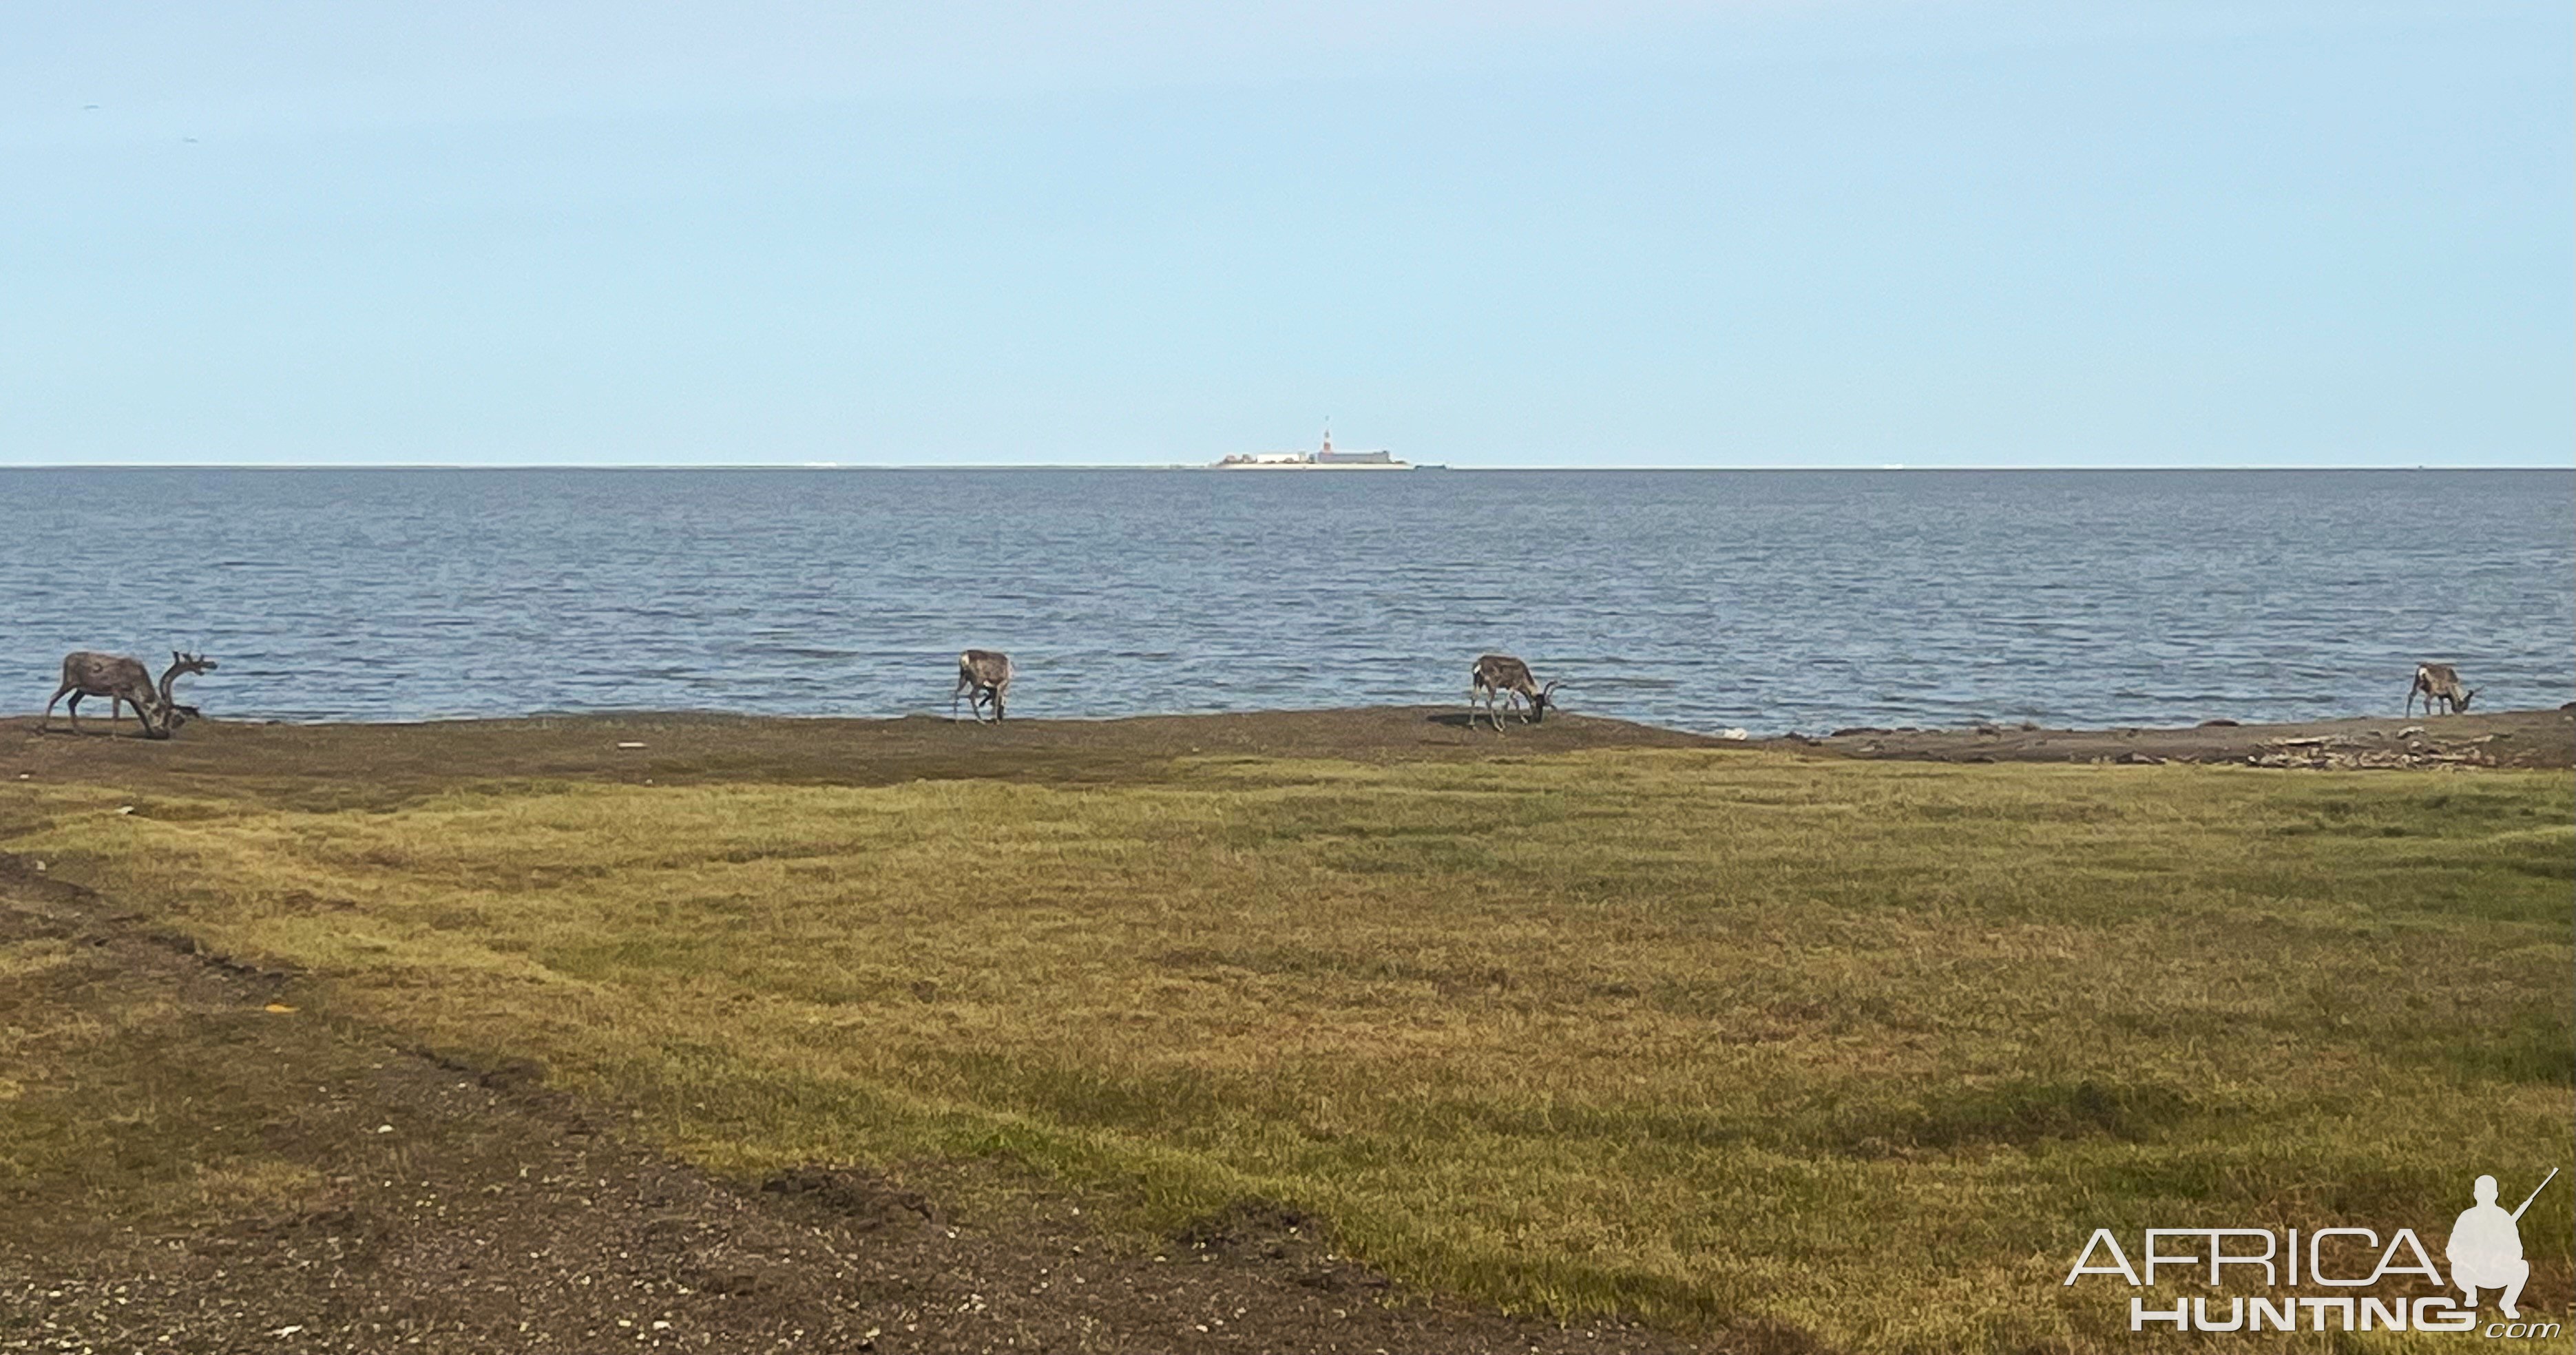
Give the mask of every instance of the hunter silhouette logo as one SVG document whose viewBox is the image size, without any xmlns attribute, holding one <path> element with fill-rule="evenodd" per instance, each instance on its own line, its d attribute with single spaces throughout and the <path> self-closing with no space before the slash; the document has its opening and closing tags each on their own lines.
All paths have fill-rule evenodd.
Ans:
<svg viewBox="0 0 2576 1355">
<path fill-rule="evenodd" d="M 2468 1309 L 2476 1311 L 2480 1289 L 2501 1289 L 2496 1307 L 2508 1318 L 2519 1318 L 2517 1302 L 2530 1273 L 2519 1236 L 2519 1219 L 2558 1171 L 2555 1167 L 2510 1215 L 2496 1204 L 2498 1184 L 2493 1175 L 2479 1175 L 2473 1186 L 2475 1205 L 2457 1217 L 2446 1248 L 2453 1285 L 2463 1293 Z"/>
<path fill-rule="evenodd" d="M 2169 1295 L 2170 1307 L 2152 1306 L 2143 1294 L 2129 1297 L 2131 1332 L 2164 1325 L 2178 1332 L 2357 1331 L 2479 1332 L 2491 1338 L 2555 1338 L 2563 1332 L 2557 1321 L 2522 1322 L 2518 1303 L 2532 1269 L 2523 1252 L 2519 1220 L 2558 1174 L 2553 1168 L 2510 1213 L 2497 1203 L 2499 1184 L 2493 1175 L 2478 1175 L 2471 1190 L 2475 1203 L 2456 1217 L 2443 1250 L 2448 1279 L 2413 1228 L 2399 1228 L 2383 1239 L 2377 1229 L 2349 1226 L 2147 1228 L 2132 1254 L 2110 1228 L 2095 1229 L 2069 1269 L 2063 1285 L 2072 1286 L 2085 1276 L 2117 1276 L 2133 1289 L 2158 1289 L 2161 1272 L 2180 1271 L 2216 1295 Z M 2481 1294 L 2491 1294 L 2503 1320 L 2478 1327 Z"/>
</svg>

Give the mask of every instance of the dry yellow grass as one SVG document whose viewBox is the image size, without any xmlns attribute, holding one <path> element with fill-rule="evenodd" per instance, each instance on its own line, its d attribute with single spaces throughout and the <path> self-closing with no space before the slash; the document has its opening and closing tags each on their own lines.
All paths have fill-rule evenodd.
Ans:
<svg viewBox="0 0 2576 1355">
<path fill-rule="evenodd" d="M 1092 1193 L 1141 1231 L 1250 1195 L 1290 1200 L 1329 1217 L 1357 1253 L 1413 1281 L 1542 1311 L 1639 1310 L 1679 1324 L 1762 1316 L 1857 1349 L 2003 1349 L 2052 1340 L 2125 1349 L 2125 1293 L 2057 1285 L 2090 1228 L 2334 1221 L 2439 1232 L 2464 1203 L 2465 1165 L 2529 1181 L 2563 1154 L 2572 1108 L 2571 785 L 2562 773 L 2287 775 L 2224 769 L 1865 765 L 1695 752 L 1620 751 L 1419 765 L 1208 757 L 1105 785 L 949 779 L 861 788 L 735 780 L 686 787 L 517 782 L 341 811 L 282 808 L 275 796 L 31 789 L 17 849 L 226 949 L 307 967 L 306 1001 L 481 1060 L 535 1059 L 566 1087 L 641 1111 L 643 1131 L 691 1159 L 746 1176 L 809 1159 L 981 1161 Z M 2556 1207 L 2525 1221 L 2537 1296 L 2563 1310 L 2570 1284 L 2568 1212 Z"/>
</svg>

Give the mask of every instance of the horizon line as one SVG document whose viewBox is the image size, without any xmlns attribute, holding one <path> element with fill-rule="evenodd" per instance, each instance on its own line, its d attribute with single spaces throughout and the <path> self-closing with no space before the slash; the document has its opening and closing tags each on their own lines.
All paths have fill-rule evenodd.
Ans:
<svg viewBox="0 0 2576 1355">
<path fill-rule="evenodd" d="M 377 471 L 1037 471 L 1088 470 L 1161 471 L 1215 471 L 1211 463 L 1073 462 L 610 462 L 272 462 L 104 461 L 0 464 L 0 471 L 126 470 Z M 1451 463 L 1414 463 L 1410 469 L 1459 473 L 1570 472 L 1687 473 L 1697 472 L 1934 473 L 1959 472 L 2246 472 L 2293 471 L 2412 473 L 2434 471 L 2576 471 L 2576 465 L 2489 463 L 2457 465 L 2234 463 L 2073 465 L 2065 464 L 1946 464 L 1804 465 L 1780 464 L 1674 465 L 1575 465 L 1565 464 L 1464 466 Z"/>
</svg>

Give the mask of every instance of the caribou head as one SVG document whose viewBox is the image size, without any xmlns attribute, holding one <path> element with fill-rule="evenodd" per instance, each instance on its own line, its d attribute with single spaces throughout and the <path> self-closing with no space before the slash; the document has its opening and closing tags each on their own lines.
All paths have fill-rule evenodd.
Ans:
<svg viewBox="0 0 2576 1355">
<path fill-rule="evenodd" d="M 219 666 L 217 662 L 202 655 L 173 651 L 171 664 L 160 677 L 157 689 L 159 712 L 164 732 L 174 732 L 190 718 L 201 718 L 198 709 L 192 705 L 182 705 L 175 702 L 174 685 L 178 677 L 215 671 Z"/>
</svg>

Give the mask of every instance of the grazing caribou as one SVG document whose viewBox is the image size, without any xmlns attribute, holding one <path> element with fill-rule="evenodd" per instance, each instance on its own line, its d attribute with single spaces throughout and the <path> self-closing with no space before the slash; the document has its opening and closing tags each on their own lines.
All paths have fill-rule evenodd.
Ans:
<svg viewBox="0 0 2576 1355">
<path fill-rule="evenodd" d="M 167 738 L 168 728 L 155 722 L 162 701 L 147 669 L 135 658 L 79 650 L 66 656 L 62 664 L 61 683 L 40 719 L 40 730 L 49 729 L 52 707 L 69 693 L 68 711 L 74 733 L 79 733 L 78 707 L 84 696 L 109 696 L 112 702 L 111 719 L 115 722 L 122 704 L 131 704 L 147 738 Z"/>
<path fill-rule="evenodd" d="M 952 694 L 952 719 L 956 712 L 957 698 L 966 697 L 978 723 L 982 721 L 982 706 L 989 700 L 993 722 L 998 723 L 1003 719 L 1007 693 L 1012 680 L 1012 666 L 1008 656 L 996 651 L 969 649 L 959 655 L 957 686 Z"/>
<path fill-rule="evenodd" d="M 1562 682 L 1552 681 L 1540 687 L 1523 661 L 1506 655 L 1486 654 L 1477 660 L 1472 671 L 1469 728 L 1474 726 L 1479 701 L 1486 717 L 1498 735 L 1503 731 L 1495 705 L 1497 698 L 1507 699 L 1525 724 L 1543 721 L 1544 711 L 1555 704 L 1553 694 Z"/>
<path fill-rule="evenodd" d="M 2411 714 L 2414 699 L 2420 694 L 2423 698 L 2427 714 L 2435 713 L 2434 704 L 2438 699 L 2446 708 L 2446 713 L 2458 713 L 2467 711 L 2478 690 L 2463 687 L 2454 667 L 2447 664 L 2419 663 L 2407 698 L 2406 713 Z"/>
</svg>

